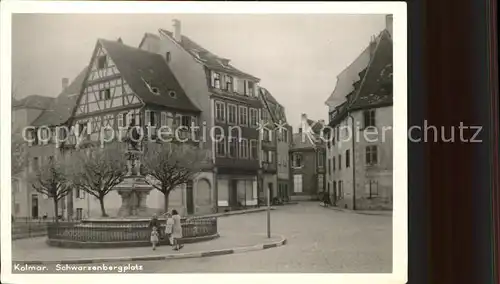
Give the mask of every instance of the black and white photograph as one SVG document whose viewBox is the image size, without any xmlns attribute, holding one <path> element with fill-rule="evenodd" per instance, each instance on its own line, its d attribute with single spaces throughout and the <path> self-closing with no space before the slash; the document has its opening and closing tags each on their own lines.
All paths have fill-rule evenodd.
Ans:
<svg viewBox="0 0 500 284">
<path fill-rule="evenodd" d="M 345 3 L 310 3 L 92 2 L 52 2 L 2 1 L 1 143 L 2 155 L 2 282 L 17 283 L 84 281 L 112 281 L 116 277 L 146 273 L 157 281 L 184 281 L 194 274 L 209 273 L 206 277 L 191 280 L 219 283 L 215 275 L 234 273 L 256 277 L 265 272 L 266 276 L 258 281 L 280 282 L 279 277 L 310 277 L 315 280 L 342 283 L 407 283 L 406 4 L 397 2 Z"/>
</svg>

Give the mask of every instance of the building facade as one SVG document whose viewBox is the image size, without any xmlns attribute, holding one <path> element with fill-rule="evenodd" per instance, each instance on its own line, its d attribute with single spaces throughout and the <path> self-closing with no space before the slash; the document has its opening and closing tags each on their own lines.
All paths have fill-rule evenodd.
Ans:
<svg viewBox="0 0 500 284">
<path fill-rule="evenodd" d="M 161 55 L 165 60 L 187 95 L 201 111 L 200 120 L 208 133 L 203 138 L 202 146 L 211 152 L 214 166 L 211 172 L 213 182 L 210 186 L 215 189 L 213 197 L 215 201 L 214 211 L 230 210 L 258 205 L 258 175 L 260 166 L 259 155 L 260 144 L 258 126 L 262 105 L 258 97 L 258 88 L 259 79 L 232 66 L 229 59 L 220 57 L 210 52 L 181 33 L 181 22 L 174 20 L 173 32 L 161 29 L 158 35 L 146 34 L 138 48 Z"/>
<path fill-rule="evenodd" d="M 392 16 L 387 16 L 387 28 L 377 36 L 373 38 L 367 48 L 359 55 L 357 59 L 340 74 L 334 91 L 326 103 L 330 109 L 329 116 L 330 120 L 329 125 L 331 139 L 327 144 L 327 189 L 334 203 L 339 207 L 358 210 L 381 209 L 392 209 L 393 193 L 393 148 L 392 131 L 393 121 L 392 98 Z"/>
<path fill-rule="evenodd" d="M 291 191 L 289 153 L 291 141 L 292 128 L 288 125 L 285 113 L 285 109 L 272 95 L 267 89 L 260 87 L 259 97 L 263 105 L 262 116 L 262 124 L 263 128 L 261 133 L 262 147 L 261 151 L 263 174 L 263 179 L 262 196 L 266 198 L 269 191 L 272 198 L 278 197 L 282 200 L 289 200 Z"/>
<path fill-rule="evenodd" d="M 302 114 L 302 123 L 298 133 L 293 134 L 292 142 L 289 154 L 290 156 L 290 169 L 293 188 L 292 200 L 318 200 L 321 194 L 325 189 L 325 159 L 326 155 L 325 143 L 321 137 L 324 126 L 324 121 L 315 121 L 308 119 L 306 114 Z"/>
<path fill-rule="evenodd" d="M 33 189 L 28 181 L 31 167 L 35 166 L 31 157 L 29 151 L 22 151 L 23 158 L 20 158 L 19 172 L 12 172 L 12 176 L 11 183 L 12 187 L 11 204 L 11 213 L 14 218 L 29 218 L 33 216 L 39 217 L 39 211 L 45 211 L 47 206 L 52 206 L 47 202 Z M 19 100 L 13 99 L 12 104 L 12 127 L 13 139 L 17 139 L 23 146 L 24 139 L 23 134 L 25 127 L 31 126 L 44 112 L 50 108 L 54 101 L 54 98 L 47 97 L 36 95 L 32 95 Z M 12 163 L 19 162 L 13 159 Z M 13 168 L 19 168 L 13 165 Z"/>
</svg>

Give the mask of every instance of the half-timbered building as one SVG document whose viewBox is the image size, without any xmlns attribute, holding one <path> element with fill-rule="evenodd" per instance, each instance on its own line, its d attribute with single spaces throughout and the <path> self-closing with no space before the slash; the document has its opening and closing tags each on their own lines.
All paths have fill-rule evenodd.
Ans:
<svg viewBox="0 0 500 284">
<path fill-rule="evenodd" d="M 104 143 L 119 142 L 124 143 L 128 128 L 133 125 L 142 129 L 144 139 L 158 139 L 158 130 L 163 126 L 174 139 L 187 139 L 191 137 L 190 127 L 198 124 L 200 111 L 187 96 L 168 66 L 164 58 L 159 55 L 128 46 L 119 41 L 98 39 L 90 61 L 89 67 L 73 112 L 72 123 L 74 131 L 69 139 L 69 144 L 78 147 Z M 195 181 L 171 193 L 169 207 L 177 209 L 181 214 L 194 213 L 208 213 L 212 211 L 211 197 L 212 193 L 206 184 L 211 182 L 211 174 L 200 173 Z M 79 205 L 75 205 L 75 209 L 84 217 L 97 216 L 100 211 L 98 200 L 81 193 L 75 194 L 85 200 Z M 163 194 L 153 188 L 147 200 L 147 207 L 163 212 Z M 105 199 L 106 212 L 111 215 L 115 214 L 121 204 L 121 199 L 117 193 L 113 191 Z M 198 189 L 203 193 L 195 201 L 192 192 Z"/>
</svg>

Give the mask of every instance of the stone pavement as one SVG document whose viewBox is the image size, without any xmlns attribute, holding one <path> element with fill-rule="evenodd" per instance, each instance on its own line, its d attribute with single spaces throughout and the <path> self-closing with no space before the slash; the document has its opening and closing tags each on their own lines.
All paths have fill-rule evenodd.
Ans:
<svg viewBox="0 0 500 284">
<path fill-rule="evenodd" d="M 117 248 L 109 248 L 81 249 L 50 247 L 45 243 L 46 237 L 42 237 L 29 239 L 16 240 L 12 242 L 12 261 L 28 261 L 32 262 L 41 261 L 74 261 L 84 259 L 103 259 L 141 257 L 148 257 L 170 255 L 170 258 L 175 258 L 175 255 L 179 255 L 189 253 L 206 252 L 262 245 L 279 242 L 283 236 L 275 235 L 270 239 L 263 234 L 243 234 L 233 231 L 222 231 L 219 238 L 213 240 L 185 245 L 180 251 L 176 251 L 168 246 L 160 246 L 154 251 L 149 247 Z"/>
<path fill-rule="evenodd" d="M 286 245 L 278 248 L 206 258 L 181 259 L 173 261 L 151 261 L 134 263 L 142 264 L 146 273 L 390 273 L 392 269 L 392 218 L 388 216 L 349 214 L 338 211 L 321 208 L 317 202 L 301 202 L 297 205 L 278 207 L 271 214 L 271 222 L 272 232 L 284 235 L 287 239 Z M 246 215 L 235 216 L 219 219 L 219 227 L 221 231 L 249 232 L 266 231 L 266 212 Z"/>
<path fill-rule="evenodd" d="M 374 215 L 387 216 L 391 216 L 393 215 L 393 211 L 383 210 L 355 210 L 345 209 L 333 206 L 330 206 L 326 207 L 320 204 L 318 205 L 323 208 L 337 211 L 341 212 L 358 214 L 367 215 Z"/>
</svg>

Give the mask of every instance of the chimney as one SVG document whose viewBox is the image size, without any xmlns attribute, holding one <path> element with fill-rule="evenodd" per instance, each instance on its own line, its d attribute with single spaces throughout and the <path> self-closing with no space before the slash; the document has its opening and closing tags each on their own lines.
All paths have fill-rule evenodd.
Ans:
<svg viewBox="0 0 500 284">
<path fill-rule="evenodd" d="M 325 125 L 325 121 L 326 120 L 322 119 L 318 121 L 320 123 L 318 124 Z"/>
<path fill-rule="evenodd" d="M 122 43 L 123 43 L 123 41 L 121 37 L 119 37 L 117 41 L 117 42 Z"/>
<path fill-rule="evenodd" d="M 392 39 L 393 35 L 393 15 L 391 14 L 387 15 L 386 16 L 386 29 L 389 33 Z"/>
<path fill-rule="evenodd" d="M 180 42 L 181 42 L 181 22 L 179 20 L 175 19 L 173 21 L 174 34 L 173 35 L 175 41 Z"/>
<path fill-rule="evenodd" d="M 69 83 L 69 79 L 67 78 L 62 78 L 62 89 L 63 91 L 68 87 Z"/>
</svg>

